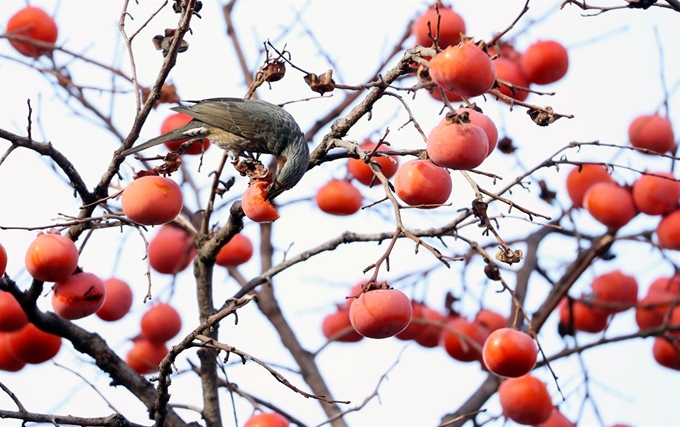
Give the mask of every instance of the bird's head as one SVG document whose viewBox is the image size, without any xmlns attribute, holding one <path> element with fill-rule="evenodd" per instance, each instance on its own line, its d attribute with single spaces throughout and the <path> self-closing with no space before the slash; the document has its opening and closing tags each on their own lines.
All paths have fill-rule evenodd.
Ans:
<svg viewBox="0 0 680 427">
<path fill-rule="evenodd" d="M 298 183 L 306 172 L 309 165 L 309 149 L 306 141 L 302 134 L 299 137 L 289 143 L 278 158 L 276 175 L 267 195 L 267 200 L 271 200 L 283 192 L 290 189 Z"/>
</svg>

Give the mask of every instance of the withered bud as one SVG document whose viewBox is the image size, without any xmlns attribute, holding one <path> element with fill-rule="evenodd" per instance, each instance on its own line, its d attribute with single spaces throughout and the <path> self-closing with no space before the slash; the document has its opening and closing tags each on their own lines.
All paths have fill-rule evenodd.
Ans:
<svg viewBox="0 0 680 427">
<path fill-rule="evenodd" d="M 527 113 L 536 124 L 543 127 L 547 126 L 555 122 L 559 117 L 555 115 L 550 107 L 546 107 L 546 111 L 542 111 L 538 110 L 532 108 L 532 109 L 527 110 Z"/>
<path fill-rule="evenodd" d="M 280 80 L 285 76 L 286 70 L 285 63 L 281 61 L 272 61 L 267 64 L 262 70 L 264 76 L 264 80 L 269 83 L 276 82 Z"/>
<path fill-rule="evenodd" d="M 335 89 L 335 83 L 332 77 L 332 70 L 329 70 L 320 76 L 315 75 L 317 74 L 311 73 L 307 74 L 304 78 L 304 80 L 309 86 L 312 90 L 322 95 Z"/>
</svg>

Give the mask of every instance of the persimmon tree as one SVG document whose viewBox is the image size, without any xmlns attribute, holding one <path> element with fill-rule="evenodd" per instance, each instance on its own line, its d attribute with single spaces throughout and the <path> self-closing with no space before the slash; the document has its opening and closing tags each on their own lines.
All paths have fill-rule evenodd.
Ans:
<svg viewBox="0 0 680 427">
<path fill-rule="evenodd" d="M 554 5 L 518 0 L 486 10 L 473 2 L 425 4 L 259 2 L 175 0 L 171 2 L 121 2 L 117 11 L 97 4 L 3 4 L 2 63 L 0 273 L 0 419 L 61 425 L 155 426 L 413 425 L 436 424 L 612 425 L 617 422 L 680 422 L 675 399 L 680 361 L 680 188 L 676 135 L 680 62 L 676 46 L 680 5 L 675 1 L 623 1 L 603 6 L 573 0 Z M 198 133 L 124 158 L 123 151 L 191 120 L 169 109 L 196 100 L 226 96 L 268 100 L 293 114 L 310 146 L 307 172 L 300 182 L 268 203 L 269 182 L 287 159 L 221 150 Z M 622 44 L 645 39 L 646 49 L 621 48 Z"/>
</svg>

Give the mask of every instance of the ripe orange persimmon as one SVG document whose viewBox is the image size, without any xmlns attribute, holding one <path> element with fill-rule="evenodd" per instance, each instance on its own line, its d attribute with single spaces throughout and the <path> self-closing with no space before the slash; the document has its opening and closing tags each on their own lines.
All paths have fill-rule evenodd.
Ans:
<svg viewBox="0 0 680 427">
<path fill-rule="evenodd" d="M 577 300 L 573 301 L 570 308 L 568 300 L 565 298 L 560 303 L 558 307 L 559 312 L 560 322 L 565 328 L 572 328 L 578 331 L 593 333 L 601 332 L 606 328 L 608 320 L 608 316 L 606 312 L 599 308 L 589 306 L 582 302 Z"/>
<path fill-rule="evenodd" d="M 490 145 L 487 135 L 482 127 L 471 123 L 461 124 L 443 121 L 433 128 L 427 138 L 427 152 L 432 161 L 443 167 L 465 170 L 473 169 L 481 165 L 487 156 Z"/>
<path fill-rule="evenodd" d="M 452 181 L 448 172 L 443 168 L 436 165 L 429 160 L 413 159 L 402 165 L 397 172 L 394 183 L 397 196 L 407 204 L 411 206 L 426 205 L 439 205 L 445 203 L 451 194 L 452 188 Z"/>
<path fill-rule="evenodd" d="M 27 6 L 19 11 L 9 19 L 6 28 L 7 33 L 10 33 L 39 41 L 55 44 L 58 36 L 58 28 L 54 20 L 44 10 L 37 7 Z M 10 39 L 10 45 L 22 55 L 36 58 L 51 51 L 28 42 Z"/>
<path fill-rule="evenodd" d="M 347 165 L 348 171 L 356 180 L 365 185 L 369 186 L 374 179 L 374 173 L 370 166 L 360 159 L 349 158 Z M 386 156 L 375 156 L 370 159 L 378 163 L 384 176 L 389 179 L 395 174 L 398 168 L 398 159 L 394 156 L 384 157 Z M 369 140 L 365 140 L 359 147 L 366 152 L 372 152 L 376 145 L 376 144 Z M 375 183 L 380 184 L 376 177 Z M 379 152 L 384 150 L 378 150 Z"/>
<path fill-rule="evenodd" d="M 675 276 L 669 277 L 660 277 L 654 280 L 650 285 L 647 292 L 650 294 L 657 291 L 668 292 L 674 295 L 680 293 L 680 274 L 676 274 Z"/>
<path fill-rule="evenodd" d="M 363 198 L 359 190 L 346 180 L 333 179 L 320 187 L 315 197 L 316 204 L 322 211 L 333 215 L 344 216 L 351 215 L 359 211 L 361 207 Z"/>
<path fill-rule="evenodd" d="M 439 9 L 438 7 L 440 18 L 438 18 L 436 9 L 431 7 L 416 18 L 411 27 L 411 32 L 414 36 L 416 40 L 416 44 L 425 47 L 433 46 L 433 42 L 429 35 L 430 34 L 436 38 L 438 35 L 438 41 L 437 45 L 441 48 L 445 48 L 459 43 L 461 39 L 461 34 L 465 34 L 466 30 L 466 26 L 463 18 L 449 7 L 439 5 Z"/>
<path fill-rule="evenodd" d="M 164 303 L 157 303 L 148 309 L 143 315 L 140 323 L 142 335 L 145 339 L 155 343 L 164 343 L 175 337 L 180 332 L 182 325 L 182 321 L 180 315 L 171 305 Z"/>
<path fill-rule="evenodd" d="M 469 321 L 462 317 L 459 317 L 448 320 L 446 323 L 447 327 L 458 332 L 455 333 L 446 329 L 442 331 L 440 340 L 441 344 L 449 355 L 453 358 L 463 362 L 482 361 L 482 348 L 489 334 L 488 330 L 482 326 L 474 322 Z"/>
<path fill-rule="evenodd" d="M 675 294 L 662 290 L 650 292 L 640 300 L 636 309 L 635 319 L 637 324 L 640 329 L 644 329 L 658 326 L 662 324 L 666 314 L 670 308 L 672 302 L 678 297 L 677 293 Z"/>
<path fill-rule="evenodd" d="M 549 84 L 557 81 L 566 75 L 569 65 L 569 60 L 568 53 L 565 47 L 558 42 L 551 40 L 545 40 L 543 41 L 538 41 L 529 46 L 521 57 L 520 62 L 523 73 L 530 82 L 541 85 Z"/>
<path fill-rule="evenodd" d="M 455 110 L 455 114 L 462 114 L 466 113 L 470 123 L 481 127 L 487 136 L 489 145 L 487 155 L 487 157 L 493 152 L 497 144 L 498 138 L 498 131 L 494 122 L 486 115 L 480 112 L 470 108 L 459 108 Z M 447 120 L 445 117 L 440 123 L 440 124 Z"/>
<path fill-rule="evenodd" d="M 62 341 L 61 337 L 43 331 L 39 329 L 32 323 L 28 323 L 21 329 L 15 332 L 8 334 L 7 338 L 11 351 L 22 360 L 30 364 L 39 364 L 51 359 L 58 353 L 61 347 Z"/>
<path fill-rule="evenodd" d="M 627 190 L 615 184 L 611 183 L 600 182 L 592 185 L 586 192 L 584 196 L 584 206 L 593 217 L 599 222 L 611 229 L 618 229 L 622 227 L 632 220 L 636 213 L 635 207 L 631 193 Z"/>
<path fill-rule="evenodd" d="M 655 152 L 664 153 L 673 151 L 675 147 L 675 138 L 673 128 L 671 123 L 668 119 L 657 114 L 651 115 L 641 115 L 635 118 L 630 124 L 628 130 L 629 141 L 633 147 L 650 150 Z"/>
<path fill-rule="evenodd" d="M 527 88 L 530 86 L 530 82 L 524 74 L 521 67 L 518 62 L 501 57 L 493 61 L 496 71 L 496 78 L 506 81 L 513 85 L 518 87 Z M 510 87 L 499 82 L 499 91 L 505 95 L 524 102 L 529 96 L 529 91 L 514 88 L 514 93 Z"/>
<path fill-rule="evenodd" d="M 266 413 L 262 412 L 254 415 L 249 418 L 246 422 L 243 427 L 288 427 L 289 423 L 287 419 L 281 415 L 277 413 Z"/>
<path fill-rule="evenodd" d="M 79 253 L 73 241 L 66 237 L 58 234 L 46 233 L 41 232 L 31 244 L 26 252 L 25 261 L 26 269 L 33 278 L 41 281 L 54 282 L 65 279 L 76 270 Z"/>
<path fill-rule="evenodd" d="M 615 270 L 608 273 L 603 274 L 595 278 L 591 285 L 594 297 L 593 301 L 597 303 L 604 303 L 609 306 L 600 308 L 609 314 L 621 312 L 633 307 L 637 303 L 638 285 L 635 277 L 623 273 L 619 270 Z"/>
<path fill-rule="evenodd" d="M 476 315 L 474 321 L 475 322 L 483 326 L 490 332 L 506 327 L 508 323 L 508 319 L 504 316 L 492 310 L 488 309 L 481 309 Z"/>
<path fill-rule="evenodd" d="M 574 207 L 577 208 L 583 207 L 583 199 L 585 194 L 590 187 L 596 183 L 602 182 L 607 183 L 614 183 L 605 166 L 594 164 L 583 164 L 572 169 L 567 176 L 566 181 L 566 189 Z"/>
<path fill-rule="evenodd" d="M 391 337 L 406 329 L 412 318 L 412 307 L 409 298 L 402 292 L 396 289 L 377 289 L 362 293 L 350 306 L 349 313 L 351 324 L 357 332 L 365 337 L 378 339 Z"/>
<path fill-rule="evenodd" d="M 488 337 L 484 343 L 482 353 L 485 366 L 492 372 L 497 375 L 507 377 L 520 377 L 530 372 L 536 364 L 537 356 L 537 348 L 532 337 L 526 333 L 510 328 L 504 327 L 492 332 Z"/>
<path fill-rule="evenodd" d="M 0 290 L 0 331 L 5 332 L 13 332 L 19 330 L 29 322 L 26 315 L 19 303 L 11 293 Z"/>
<path fill-rule="evenodd" d="M 652 172 L 652 175 L 641 175 L 634 183 L 632 189 L 633 198 L 635 205 L 639 211 L 649 215 L 662 215 L 677 208 L 680 197 L 680 182 L 676 181 L 672 173 L 668 172 Z"/>
<path fill-rule="evenodd" d="M 267 188 L 270 184 L 265 181 L 253 181 L 245 191 L 242 197 L 242 208 L 245 215 L 254 222 L 263 223 L 276 221 L 279 217 L 279 215 L 272 203 L 266 199 L 267 193 Z"/>
<path fill-rule="evenodd" d="M 64 319 L 73 320 L 82 318 L 95 313 L 103 304 L 106 297 L 104 284 L 101 279 L 92 273 L 84 272 L 79 272 L 62 281 L 56 282 L 52 289 L 52 296 L 51 300 L 53 309 L 56 314 Z"/>
<path fill-rule="evenodd" d="M 335 312 L 327 315 L 322 322 L 322 332 L 325 337 L 329 339 L 337 335 L 336 341 L 343 342 L 356 342 L 362 340 L 363 336 L 356 332 L 352 326 L 349 316 L 349 309 L 342 307 Z"/>
<path fill-rule="evenodd" d="M 157 371 L 160 363 L 169 352 L 165 342 L 155 343 L 143 338 L 136 338 L 133 345 L 127 354 L 125 360 L 128 365 L 139 374 L 142 375 L 149 374 Z"/>
<path fill-rule="evenodd" d="M 557 408 L 553 408 L 550 416 L 547 420 L 542 423 L 536 425 L 533 427 L 576 427 L 576 425 L 567 419 Z"/>
<path fill-rule="evenodd" d="M 459 45 L 453 45 L 440 52 L 430 60 L 429 71 L 431 78 L 437 85 L 466 97 L 472 97 L 482 95 L 493 87 L 496 77 L 496 71 L 493 63 L 487 54 L 470 41 L 464 41 Z"/>
<path fill-rule="evenodd" d="M 249 238 L 241 233 L 234 234 L 230 241 L 221 248 L 216 257 L 216 264 L 225 267 L 234 267 L 245 263 L 253 256 L 253 245 Z"/>
<path fill-rule="evenodd" d="M 8 337 L 11 334 L 4 332 L 0 332 L 0 371 L 16 372 L 22 369 L 27 363 L 17 356 L 16 356 L 9 346 Z"/>
<path fill-rule="evenodd" d="M 161 134 L 164 134 L 174 130 L 190 122 L 194 118 L 186 114 L 180 113 L 175 113 L 168 116 L 163 122 L 161 126 Z M 210 143 L 209 139 L 203 139 L 192 144 L 183 154 L 195 155 L 200 154 L 205 151 L 210 147 Z M 166 142 L 163 144 L 171 151 L 177 150 L 183 143 L 188 141 L 190 138 L 178 141 Z"/>
<path fill-rule="evenodd" d="M 8 259 L 7 257 L 7 253 L 3 245 L 1 243 L 0 246 L 0 277 L 2 277 L 5 273 Z"/>
<path fill-rule="evenodd" d="M 526 375 L 518 378 L 509 378 L 502 382 L 498 390 L 500 402 L 504 415 L 508 418 L 520 424 L 528 425 L 539 424 L 546 421 L 551 415 L 553 408 L 551 398 L 544 383 L 539 379 L 530 375 Z"/>
<path fill-rule="evenodd" d="M 147 175 L 134 180 L 125 188 L 121 197 L 122 210 L 131 221 L 145 225 L 158 225 L 168 223 L 177 217 L 183 206 L 183 197 L 179 185 L 172 180 L 161 176 Z"/>
<path fill-rule="evenodd" d="M 425 326 L 419 334 L 415 336 L 414 340 L 423 347 L 428 348 L 433 348 L 439 346 L 439 340 L 442 330 L 441 326 L 430 324 Z M 421 319 L 427 322 L 446 322 L 446 316 L 438 311 L 427 306 L 423 305 L 423 311 Z"/>
<path fill-rule="evenodd" d="M 188 267 L 197 254 L 193 239 L 186 231 L 171 225 L 163 225 L 149 243 L 148 252 L 150 266 L 156 271 L 163 274 L 176 274 Z"/>
<path fill-rule="evenodd" d="M 680 371 L 680 343 L 677 341 L 670 342 L 666 339 L 662 337 L 655 337 L 652 350 L 655 361 L 660 365 L 664 367 L 678 371 Z"/>
<path fill-rule="evenodd" d="M 657 226 L 656 233 L 660 247 L 668 249 L 680 250 L 680 209 L 678 209 L 664 217 L 661 220 Z"/>
<path fill-rule="evenodd" d="M 117 321 L 124 317 L 129 311 L 133 302 L 133 294 L 129 285 L 125 282 L 116 278 L 110 278 L 104 281 L 106 297 L 104 303 L 96 313 L 99 318 L 105 321 Z"/>
</svg>

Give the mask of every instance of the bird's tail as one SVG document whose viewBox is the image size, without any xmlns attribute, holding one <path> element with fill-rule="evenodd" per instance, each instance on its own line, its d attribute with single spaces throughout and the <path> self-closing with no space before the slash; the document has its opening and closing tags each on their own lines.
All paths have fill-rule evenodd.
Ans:
<svg viewBox="0 0 680 427">
<path fill-rule="evenodd" d="M 122 152 L 118 157 L 124 157 L 144 150 L 148 148 L 168 142 L 184 140 L 192 138 L 185 133 L 188 131 L 195 128 L 195 126 L 188 126 L 192 123 L 190 123 L 165 134 L 159 136 L 151 139 L 139 145 L 130 148 Z"/>
</svg>

